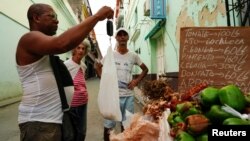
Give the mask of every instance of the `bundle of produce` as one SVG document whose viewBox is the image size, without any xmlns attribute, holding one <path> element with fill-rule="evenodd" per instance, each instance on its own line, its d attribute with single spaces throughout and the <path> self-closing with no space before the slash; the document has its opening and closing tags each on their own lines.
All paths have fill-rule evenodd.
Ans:
<svg viewBox="0 0 250 141">
<path fill-rule="evenodd" d="M 207 83 L 201 83 L 199 84 L 198 84 L 192 87 L 183 94 L 181 96 L 181 101 L 185 101 L 190 100 L 193 98 L 195 98 L 196 95 L 200 93 L 199 92 L 209 86 L 208 85 Z"/>
<path fill-rule="evenodd" d="M 183 93 L 175 93 L 170 96 L 172 96 L 169 102 L 169 105 L 171 109 L 171 111 L 175 111 L 176 109 L 177 104 L 184 103 L 188 101 L 196 102 L 200 99 L 198 98 L 197 98 L 199 94 L 199 92 L 206 88 L 208 85 L 205 83 L 202 83 L 198 84 L 190 88 L 190 89 Z"/>
<path fill-rule="evenodd" d="M 145 96 L 151 100 L 155 100 L 162 99 L 167 100 L 171 99 L 171 94 L 175 93 L 174 92 L 173 90 L 166 81 L 162 80 L 153 80 L 149 81 L 146 81 L 143 86 L 142 88 L 142 92 L 144 96 Z"/>
<path fill-rule="evenodd" d="M 156 122 L 158 121 L 159 117 L 161 117 L 163 112 L 167 109 L 165 108 L 169 108 L 169 106 L 166 100 L 162 99 L 158 99 L 160 100 L 155 100 L 151 101 L 144 106 L 143 109 L 143 114 L 149 116 L 151 116 L 155 121 Z"/>
<path fill-rule="evenodd" d="M 191 88 L 190 90 L 183 94 L 178 93 L 173 91 L 172 89 L 165 81 L 161 80 L 154 80 L 152 81 L 148 81 L 144 84 L 143 89 L 143 94 L 151 99 L 144 107 L 143 109 L 143 113 L 147 115 L 151 115 L 156 121 L 162 116 L 162 113 L 167 109 L 165 108 L 169 108 L 172 110 L 170 111 L 175 111 L 177 107 L 175 107 L 179 104 L 180 104 L 178 108 L 182 105 L 184 107 L 188 110 L 190 103 L 186 101 L 191 100 L 191 99 L 193 95 L 194 95 L 206 87 L 207 85 L 203 83 L 197 85 Z M 189 112 L 196 109 L 193 108 L 192 107 Z M 191 105 L 196 102 L 197 101 L 193 101 Z M 187 116 L 188 114 L 189 113 L 184 114 Z"/>
</svg>

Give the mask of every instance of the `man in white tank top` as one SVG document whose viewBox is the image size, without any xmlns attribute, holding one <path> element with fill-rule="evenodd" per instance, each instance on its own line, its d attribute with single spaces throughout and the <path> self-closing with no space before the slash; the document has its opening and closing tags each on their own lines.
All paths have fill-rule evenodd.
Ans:
<svg viewBox="0 0 250 141">
<path fill-rule="evenodd" d="M 85 38 L 98 22 L 108 18 L 108 19 L 112 18 L 114 13 L 110 7 L 103 6 L 96 14 L 87 18 L 79 24 L 69 29 L 60 35 L 59 36 L 55 36 L 58 26 L 57 16 L 52 7 L 46 4 L 32 4 L 28 10 L 27 14 L 28 22 L 29 20 L 30 31 L 21 37 L 17 46 L 16 55 L 16 64 L 21 83 L 23 90 L 23 96 L 19 108 L 18 120 L 21 134 L 20 139 L 22 141 L 61 141 L 61 136 L 62 110 L 60 98 L 56 82 L 50 63 L 48 55 L 52 54 L 57 54 L 64 53 L 74 48 L 81 43 L 81 41 Z"/>
</svg>

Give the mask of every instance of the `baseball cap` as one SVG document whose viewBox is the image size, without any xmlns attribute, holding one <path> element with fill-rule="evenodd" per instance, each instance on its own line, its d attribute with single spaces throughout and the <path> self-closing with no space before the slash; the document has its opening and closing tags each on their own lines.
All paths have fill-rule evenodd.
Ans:
<svg viewBox="0 0 250 141">
<path fill-rule="evenodd" d="M 122 31 L 127 33 L 129 37 L 129 34 L 127 30 L 123 27 L 121 27 L 117 29 L 115 34 L 115 38 L 119 32 Z"/>
</svg>

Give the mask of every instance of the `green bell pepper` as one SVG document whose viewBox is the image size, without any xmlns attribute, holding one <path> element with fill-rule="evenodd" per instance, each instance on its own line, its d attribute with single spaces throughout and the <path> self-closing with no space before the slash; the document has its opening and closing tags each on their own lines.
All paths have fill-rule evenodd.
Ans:
<svg viewBox="0 0 250 141">
<path fill-rule="evenodd" d="M 180 122 L 184 122 L 184 121 L 181 116 L 180 113 L 175 111 L 175 112 L 170 113 L 170 115 L 169 115 L 167 120 L 170 125 L 173 126 L 178 123 Z"/>
<path fill-rule="evenodd" d="M 176 123 L 174 119 L 176 118 L 174 117 L 180 116 L 180 113 L 179 113 L 175 111 L 176 112 L 171 112 L 167 119 L 168 123 L 172 126 Z"/>
<path fill-rule="evenodd" d="M 179 115 L 175 117 L 174 118 L 175 123 L 184 122 L 183 118 Z"/>
<path fill-rule="evenodd" d="M 182 113 L 186 111 L 191 107 L 194 105 L 189 101 L 185 101 L 185 102 L 177 104 L 176 107 L 176 111 L 182 114 Z"/>
<path fill-rule="evenodd" d="M 195 107 L 190 107 L 192 108 L 188 108 L 190 109 L 182 114 L 183 115 L 183 119 L 184 119 L 190 115 L 199 114 L 203 113 L 201 111 L 200 109 L 199 111 L 199 109 Z"/>
<path fill-rule="evenodd" d="M 195 138 L 186 132 L 185 131 L 182 131 L 178 132 L 174 140 L 175 141 L 195 141 Z"/>
<path fill-rule="evenodd" d="M 246 102 L 243 92 L 239 89 L 240 88 L 234 85 L 228 85 L 223 87 L 219 90 L 219 94 L 218 94 L 221 104 L 222 105 L 226 104 L 238 111 L 240 112 L 244 109 L 246 105 Z"/>
<path fill-rule="evenodd" d="M 231 114 L 224 111 L 221 107 L 221 105 L 213 105 L 209 108 L 211 109 L 206 113 L 205 114 L 210 120 L 211 121 L 213 122 L 211 123 L 222 124 L 223 121 L 228 118 L 235 117 L 235 116 Z"/>
<path fill-rule="evenodd" d="M 250 121 L 238 118 L 228 118 L 223 121 L 223 125 L 250 125 Z"/>
<path fill-rule="evenodd" d="M 205 133 L 196 137 L 196 141 L 208 141 L 208 133 Z"/>
<path fill-rule="evenodd" d="M 219 89 L 217 88 L 212 87 L 208 87 L 204 89 L 201 92 L 200 96 L 202 105 L 206 107 L 209 107 L 216 104 L 220 104 L 219 96 L 218 95 Z"/>
</svg>

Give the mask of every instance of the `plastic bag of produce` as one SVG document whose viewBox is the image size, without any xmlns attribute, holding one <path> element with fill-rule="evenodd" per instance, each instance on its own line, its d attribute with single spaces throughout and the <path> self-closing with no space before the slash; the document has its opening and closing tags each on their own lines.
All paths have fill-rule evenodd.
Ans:
<svg viewBox="0 0 250 141">
<path fill-rule="evenodd" d="M 103 65 L 101 78 L 100 83 L 100 87 L 98 95 L 98 104 L 100 112 L 105 119 L 113 120 L 117 121 L 121 121 L 122 119 L 122 117 L 120 109 L 119 98 L 119 94 L 117 74 L 112 48 L 111 46 L 110 46 L 107 51 L 107 55 L 105 57 Z"/>
</svg>

